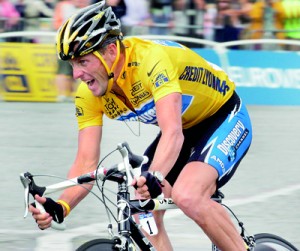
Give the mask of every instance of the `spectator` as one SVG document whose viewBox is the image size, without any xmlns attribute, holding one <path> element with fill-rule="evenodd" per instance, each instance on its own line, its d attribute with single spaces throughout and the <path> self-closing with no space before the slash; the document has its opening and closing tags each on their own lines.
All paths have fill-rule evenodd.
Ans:
<svg viewBox="0 0 300 251">
<path fill-rule="evenodd" d="M 300 0 L 283 0 L 282 3 L 283 6 L 285 11 L 285 18 L 284 29 L 286 32 L 286 37 L 287 39 L 298 40 L 300 39 Z M 288 50 L 299 51 L 299 46 L 297 45 L 290 45 L 286 47 Z"/>
<path fill-rule="evenodd" d="M 54 9 L 53 24 L 54 30 L 57 31 L 65 20 L 71 16 L 77 9 L 71 0 L 58 0 L 57 4 L 56 4 Z"/>
<path fill-rule="evenodd" d="M 13 4 L 8 0 L 0 0 L 0 33 L 13 30 L 13 27 L 17 25 L 20 17 L 20 15 Z M 1 43 L 1 39 L 0 37 L 0 41 Z"/>
<path fill-rule="evenodd" d="M 241 29 L 240 38 L 246 38 L 247 40 L 247 34 L 248 28 L 251 22 L 251 17 L 250 17 L 253 6 L 252 2 L 249 1 L 251 0 L 239 0 L 240 6 L 238 10 L 237 9 L 238 18 L 240 22 Z"/>
<path fill-rule="evenodd" d="M 22 19 L 25 15 L 25 4 L 24 0 L 17 0 L 15 4 L 14 3 L 15 8 L 18 12 L 21 18 L 22 16 Z"/>
<path fill-rule="evenodd" d="M 174 34 L 174 35 L 181 36 L 187 36 L 188 34 L 188 18 L 186 14 L 185 16 L 185 0 L 175 0 L 173 6 L 173 10 L 174 20 L 175 26 L 173 30 Z"/>
<path fill-rule="evenodd" d="M 58 1 L 60 0 L 55 1 L 57 0 L 43 0 L 45 5 L 49 8 L 49 9 L 54 10 L 55 6 L 57 1 Z M 40 12 L 40 16 L 39 17 L 43 18 L 47 18 L 49 17 L 47 13 L 44 14 L 41 10 Z"/>
<path fill-rule="evenodd" d="M 25 16 L 25 5 L 24 0 L 17 0 L 17 1 L 14 6 L 15 6 L 15 7 L 19 14 L 21 18 L 24 18 Z"/>
<path fill-rule="evenodd" d="M 126 13 L 126 5 L 124 0 L 106 0 L 106 4 L 109 6 L 111 6 L 113 11 L 117 17 L 118 18 L 119 18 L 123 17 Z"/>
<path fill-rule="evenodd" d="M 253 5 L 251 1 L 249 0 L 239 0 L 239 7 L 237 11 L 238 17 L 241 24 L 246 26 L 250 24 L 251 19 L 250 14 L 253 7 Z"/>
<path fill-rule="evenodd" d="M 206 9 L 206 5 L 204 0 L 174 0 L 174 17 L 175 23 L 174 34 L 180 36 L 192 37 L 203 38 L 204 16 Z M 192 45 L 186 44 L 189 48 Z"/>
<path fill-rule="evenodd" d="M 18 23 L 13 27 L 14 31 L 23 31 L 24 29 L 24 25 L 25 7 L 24 0 L 17 0 L 17 1 L 14 5 L 15 8 L 19 14 L 20 17 Z M 24 41 L 24 37 L 20 36 L 21 37 L 15 37 L 8 39 L 11 41 L 17 42 L 21 42 Z"/>
<path fill-rule="evenodd" d="M 248 35 L 249 30 L 248 28 L 250 24 L 251 20 L 250 14 L 253 6 L 252 2 L 249 0 L 239 0 L 233 5 L 233 9 L 232 12 L 237 16 L 236 25 L 240 30 L 239 31 L 239 39 L 249 39 L 249 33 Z"/>
<path fill-rule="evenodd" d="M 91 0 L 72 0 L 72 2 L 75 6 L 77 9 L 78 11 L 78 9 L 86 7 L 91 4 Z"/>
<path fill-rule="evenodd" d="M 197 38 L 203 38 L 204 17 L 204 16 L 206 12 L 206 1 L 204 0 L 189 0 L 190 4 L 190 8 L 195 10 L 196 11 L 194 17 L 192 15 L 190 18 L 190 24 L 192 25 L 196 25 L 198 28 L 192 30 L 191 32 L 192 36 L 196 37 Z"/>
<path fill-rule="evenodd" d="M 25 17 L 25 28 L 23 28 L 27 31 L 37 31 L 41 30 L 43 26 L 42 25 L 40 18 L 41 16 L 45 17 L 52 18 L 54 14 L 54 9 L 50 7 L 42 0 L 26 0 L 24 1 L 25 7 L 25 11 L 24 9 Z M 42 42 L 42 39 L 39 37 L 35 37 L 31 39 L 30 38 L 29 42 Z M 51 30 L 51 24 L 47 24 L 47 29 Z"/>
<path fill-rule="evenodd" d="M 58 30 L 61 25 L 73 14 L 80 8 L 83 8 L 87 6 L 91 3 L 91 0 L 58 0 L 54 8 L 53 25 L 54 29 L 57 30 Z"/>
<path fill-rule="evenodd" d="M 173 11 L 172 0 L 150 0 L 150 8 L 151 22 L 150 33 L 156 35 L 167 35 L 170 33 L 170 29 L 173 25 Z"/>
<path fill-rule="evenodd" d="M 284 27 L 285 15 L 285 11 L 281 1 L 273 0 L 260 0 L 253 4 L 253 7 L 250 13 L 251 21 L 249 28 L 251 32 L 251 39 L 271 38 L 285 39 L 285 34 L 283 31 Z M 254 48 L 258 49 L 262 48 L 263 49 L 275 49 L 279 46 L 273 45 L 258 45 Z"/>
<path fill-rule="evenodd" d="M 73 94 L 76 88 L 76 82 L 73 78 L 73 73 L 71 65 L 67 61 L 63 61 L 58 59 L 57 66 L 58 64 L 55 81 L 58 93 L 57 100 L 59 102 L 64 102 L 73 101 Z M 61 25 L 73 14 L 80 8 L 86 7 L 90 4 L 90 0 L 59 0 L 55 6 L 53 20 L 53 26 L 55 30 L 58 30 Z"/>
<path fill-rule="evenodd" d="M 215 29 L 214 26 L 214 21 L 216 13 L 216 4 L 214 3 L 210 3 L 206 4 L 206 10 L 203 17 L 203 35 L 204 39 L 212 41 L 214 40 Z"/>
<path fill-rule="evenodd" d="M 149 17 L 150 17 L 148 4 L 147 0 L 123 0 L 125 1 L 126 9 L 126 14 L 121 18 L 122 24 L 122 30 L 124 34 L 125 35 L 129 36 L 130 35 L 139 35 L 148 34 L 148 30 L 147 26 L 149 25 Z"/>
<path fill-rule="evenodd" d="M 239 39 L 240 33 L 241 28 L 240 27 L 239 18 L 238 20 L 239 15 L 236 10 L 237 9 L 234 9 L 232 0 L 217 0 L 216 7 L 216 9 L 214 17 L 214 25 L 215 29 L 214 40 L 218 42 L 221 42 L 234 41 Z M 230 48 L 233 49 L 238 49 L 239 47 L 238 46 L 234 46 Z"/>
</svg>

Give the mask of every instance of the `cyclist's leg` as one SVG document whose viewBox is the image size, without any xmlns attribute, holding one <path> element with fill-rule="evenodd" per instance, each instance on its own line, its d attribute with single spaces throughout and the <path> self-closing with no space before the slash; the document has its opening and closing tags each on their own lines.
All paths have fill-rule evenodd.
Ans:
<svg viewBox="0 0 300 251">
<path fill-rule="evenodd" d="M 197 162 L 191 162 L 183 169 L 176 182 L 174 185 L 172 196 L 174 201 L 183 212 L 197 223 L 216 246 L 225 251 L 228 250 L 245 250 L 245 244 L 231 220 L 225 209 L 218 203 L 210 199 L 211 195 L 216 191 L 216 181 L 218 174 L 214 168 L 205 163 Z"/>
<path fill-rule="evenodd" d="M 165 213 L 164 209 L 160 211 L 153 211 L 153 215 L 158 229 L 158 234 L 152 236 L 148 235 L 146 231 L 142 231 L 156 249 L 157 250 L 172 251 L 173 249 L 169 238 L 165 228 L 163 219 L 165 214 Z M 164 183 L 163 192 L 165 197 L 170 197 L 171 195 L 171 191 L 172 187 L 170 185 L 166 180 Z M 138 215 L 133 216 L 135 217 L 136 222 L 138 222 Z M 139 199 L 139 196 L 136 192 L 136 198 Z"/>
<path fill-rule="evenodd" d="M 247 151 L 250 145 L 252 137 L 250 120 L 246 109 L 241 103 L 231 100 L 236 103 L 233 108 L 231 103 L 226 106 L 213 116 L 195 127 L 187 133 L 186 138 L 197 138 L 197 143 L 194 145 L 192 153 L 187 165 L 182 170 L 173 187 L 172 197 L 177 205 L 202 228 L 216 245 L 223 250 L 246 250 L 242 240 L 230 219 L 225 209 L 220 205 L 210 199 L 211 196 L 217 188 L 225 184 L 232 176 L 241 160 Z"/>
<path fill-rule="evenodd" d="M 158 234 L 154 236 L 149 236 L 144 230 L 143 233 L 145 234 L 152 244 L 156 249 L 157 250 L 161 250 L 172 251 L 173 249 L 169 238 L 165 228 L 164 225 L 163 219 L 165 212 L 166 211 L 154 211 L 153 214 L 158 230 Z M 148 163 L 143 165 L 142 170 L 142 171 L 146 171 L 148 170 L 152 160 L 158 143 L 161 136 L 160 132 L 153 142 L 149 145 L 144 154 L 144 155 L 148 156 L 149 160 L 150 160 Z M 171 191 L 170 190 L 172 189 L 168 182 L 164 182 L 166 183 L 163 189 L 164 195 L 167 197 L 171 195 Z M 136 221 L 138 221 L 138 217 L 136 215 L 135 217 Z M 139 196 L 136 192 L 136 197 L 139 198 Z"/>
<path fill-rule="evenodd" d="M 165 197 L 171 197 L 172 191 L 172 186 L 174 183 L 180 172 L 189 159 L 191 150 L 189 147 L 190 142 L 185 141 L 182 148 L 179 156 L 171 172 L 166 176 L 163 191 Z M 162 250 L 166 251 L 173 250 L 168 236 L 166 230 L 164 226 L 163 218 L 165 213 L 164 211 L 156 211 L 153 213 L 158 227 L 158 235 L 149 237 L 150 240 L 157 250 Z M 147 155 L 150 161 L 142 167 L 142 171 L 146 171 L 149 167 L 153 158 L 157 145 L 161 136 L 160 132 L 157 137 L 147 149 L 144 154 Z"/>
</svg>

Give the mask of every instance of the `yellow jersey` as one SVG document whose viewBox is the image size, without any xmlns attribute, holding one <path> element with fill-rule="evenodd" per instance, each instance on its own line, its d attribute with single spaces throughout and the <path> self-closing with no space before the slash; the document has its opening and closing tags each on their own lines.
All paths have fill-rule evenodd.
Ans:
<svg viewBox="0 0 300 251">
<path fill-rule="evenodd" d="M 129 121 L 139 121 L 149 124 L 157 124 L 155 102 L 167 95 L 176 92 L 182 94 L 182 125 L 184 129 L 192 127 L 217 112 L 222 106 L 232 95 L 235 89 L 235 85 L 221 68 L 207 61 L 192 50 L 174 41 L 158 40 L 145 40 L 138 38 L 128 38 L 123 40 L 125 47 L 125 62 L 122 70 L 117 80 L 117 83 L 129 100 L 134 110 L 129 109 L 114 93 L 110 92 L 100 97 L 95 97 L 85 83 L 81 83 L 78 88 L 75 101 L 76 107 L 76 115 L 78 120 L 79 130 L 91 126 L 103 125 L 103 114 L 110 118 L 128 122 Z"/>
</svg>

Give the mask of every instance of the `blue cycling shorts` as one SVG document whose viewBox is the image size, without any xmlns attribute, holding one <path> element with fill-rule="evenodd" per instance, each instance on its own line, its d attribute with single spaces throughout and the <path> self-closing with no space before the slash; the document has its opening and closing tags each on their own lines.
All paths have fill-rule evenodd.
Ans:
<svg viewBox="0 0 300 251">
<path fill-rule="evenodd" d="M 246 107 L 242 102 L 238 95 L 235 92 L 232 97 L 225 103 L 219 111 L 212 116 L 196 125 L 191 128 L 183 130 L 183 132 L 185 139 L 180 153 L 178 159 L 166 178 L 171 185 L 173 185 L 184 166 L 189 162 L 196 161 L 204 162 L 215 168 L 219 174 L 217 183 L 218 189 L 227 183 L 234 173 L 240 162 L 245 155 L 249 148 L 252 140 L 252 128 L 250 119 Z M 159 134 L 152 144 L 147 149 L 145 153 L 151 161 L 154 155 L 155 151 L 161 135 Z M 142 167 L 143 171 L 148 169 L 152 161 Z"/>
</svg>

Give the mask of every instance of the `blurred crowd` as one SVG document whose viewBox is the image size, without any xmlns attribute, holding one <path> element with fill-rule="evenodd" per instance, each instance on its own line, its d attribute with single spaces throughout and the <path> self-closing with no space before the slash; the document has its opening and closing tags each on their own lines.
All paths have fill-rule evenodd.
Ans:
<svg viewBox="0 0 300 251">
<path fill-rule="evenodd" d="M 233 41 L 241 39 L 276 38 L 299 39 L 300 35 L 300 0 L 107 0 L 107 5 L 112 6 L 122 22 L 124 35 L 143 35 L 147 34 L 162 35 L 174 35 L 200 38 L 220 42 Z M 62 21 L 72 14 L 75 10 L 98 1 L 92 0 L 0 0 L 0 32 L 11 31 L 26 31 L 57 30 Z M 11 38 L 12 42 L 17 38 Z M 30 42 L 34 42 L 33 38 Z"/>
<path fill-rule="evenodd" d="M 220 42 L 234 41 L 244 39 L 274 38 L 298 40 L 300 36 L 300 0 L 106 0 L 108 6 L 112 6 L 117 16 L 121 19 L 124 36 L 139 35 L 172 35 L 196 38 Z M 95 0 L 0 0 L 0 34 L 4 32 L 23 31 L 56 31 L 64 21 L 79 9 L 96 2 Z M 72 101 L 76 87 L 72 75 L 72 69 L 69 63 L 58 59 L 55 81 L 58 92 L 58 101 Z M 27 36 L 3 38 L 0 37 L 0 42 L 26 42 L 37 43 L 50 42 L 47 37 L 43 40 L 43 36 Z M 278 44 L 252 44 L 250 49 L 258 49 L 272 50 L 276 49 L 299 50 L 299 46 L 289 46 Z M 232 49 L 248 48 L 244 46 L 233 46 Z"/>
</svg>

